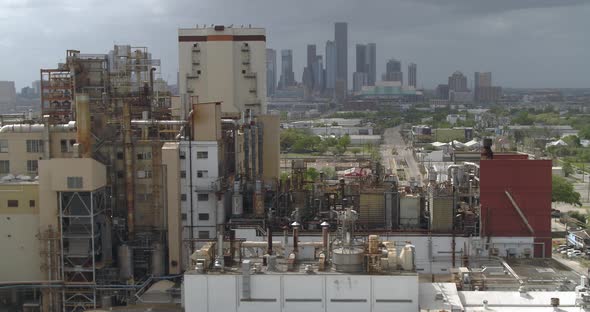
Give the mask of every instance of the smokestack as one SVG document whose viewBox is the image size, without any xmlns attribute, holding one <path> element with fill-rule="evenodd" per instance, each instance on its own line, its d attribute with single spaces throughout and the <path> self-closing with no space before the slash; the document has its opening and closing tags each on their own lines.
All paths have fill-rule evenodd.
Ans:
<svg viewBox="0 0 590 312">
<path fill-rule="evenodd" d="M 328 254 L 328 239 L 329 223 L 328 223 L 325 221 L 321 223 L 322 230 L 322 234 L 323 244 L 324 253 Z"/>
<path fill-rule="evenodd" d="M 298 252 L 298 232 L 300 224 L 296 221 L 291 224 L 291 225 L 293 228 L 293 252 L 296 253 Z"/>
<path fill-rule="evenodd" d="M 76 94 L 75 100 L 76 114 L 77 140 L 80 147 L 79 152 L 80 157 L 85 158 L 89 158 L 91 155 L 90 149 L 91 145 L 90 142 L 91 138 L 90 133 L 90 127 L 89 96 L 86 94 Z"/>
</svg>

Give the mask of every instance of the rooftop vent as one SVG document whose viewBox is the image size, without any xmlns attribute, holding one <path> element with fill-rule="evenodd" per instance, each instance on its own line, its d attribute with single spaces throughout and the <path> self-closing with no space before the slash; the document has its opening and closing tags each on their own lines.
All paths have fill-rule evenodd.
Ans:
<svg viewBox="0 0 590 312">
<path fill-rule="evenodd" d="M 225 27 L 224 25 L 216 25 L 215 27 L 214 25 L 214 30 L 217 31 L 222 31 L 226 28 Z"/>
</svg>

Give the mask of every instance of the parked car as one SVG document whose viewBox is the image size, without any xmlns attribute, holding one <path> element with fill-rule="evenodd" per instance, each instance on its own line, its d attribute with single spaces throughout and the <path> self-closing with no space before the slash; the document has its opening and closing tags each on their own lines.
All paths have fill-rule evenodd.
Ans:
<svg viewBox="0 0 590 312">
<path fill-rule="evenodd" d="M 568 248 L 568 246 L 562 245 L 560 247 L 559 245 L 556 249 L 557 252 L 561 252 L 561 251 L 569 249 Z"/>
<path fill-rule="evenodd" d="M 557 218 L 561 217 L 561 211 L 556 209 L 552 209 L 551 212 L 551 217 L 553 218 Z"/>
<path fill-rule="evenodd" d="M 580 252 L 582 251 L 576 250 L 572 252 L 570 252 L 567 254 L 569 258 L 573 257 L 577 257 L 582 255 L 584 253 Z"/>
</svg>

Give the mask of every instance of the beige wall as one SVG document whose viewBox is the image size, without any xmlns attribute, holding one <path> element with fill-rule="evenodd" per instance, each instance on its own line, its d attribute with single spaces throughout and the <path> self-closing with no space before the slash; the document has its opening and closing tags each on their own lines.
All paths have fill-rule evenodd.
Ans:
<svg viewBox="0 0 590 312">
<path fill-rule="evenodd" d="M 58 223 L 57 191 L 94 191 L 106 185 L 106 167 L 97 161 L 91 158 L 72 158 L 68 159 L 62 158 L 54 158 L 56 159 L 44 160 L 39 161 L 39 200 L 41 204 L 40 209 L 40 230 L 44 232 L 50 225 L 56 230 Z M 79 189 L 69 189 L 67 186 L 67 177 L 82 177 L 83 181 L 83 187 Z"/>
<path fill-rule="evenodd" d="M 43 132 L 4 132 L 0 134 L 0 140 L 6 140 L 8 144 L 8 152 L 4 153 L 0 153 L 0 160 L 8 160 L 10 163 L 10 173 L 14 175 L 24 174 L 27 175 L 36 175 L 37 173 L 27 171 L 27 160 L 39 160 L 44 158 L 44 153 L 28 153 L 26 147 L 26 140 L 43 140 Z M 73 157 L 73 152 L 61 153 L 61 140 L 67 140 L 69 142 L 76 139 L 76 132 L 52 132 L 50 135 L 50 153 L 51 157 Z"/>
<path fill-rule="evenodd" d="M 193 105 L 192 135 L 194 141 L 218 141 L 221 137 L 221 103 L 217 102 L 213 102 L 211 103 L 201 103 Z"/>
<path fill-rule="evenodd" d="M 179 42 L 179 93 L 184 94 L 198 95 L 201 102 L 209 102 L 218 101 L 222 102 L 222 113 L 240 113 L 251 107 L 256 113 L 266 113 L 266 41 L 242 41 L 229 39 L 233 36 L 265 36 L 265 28 L 226 28 L 222 31 L 217 31 L 212 28 L 179 29 L 179 36 L 216 36 L 215 40 L 196 42 L 185 41 Z M 199 52 L 193 52 L 193 46 L 197 42 Z M 243 51 L 244 43 L 248 44 L 249 48 Z M 198 77 L 191 79 L 186 76 Z M 256 76 L 249 76 L 252 72 Z M 259 103 L 257 106 L 249 104 Z M 202 71 L 199 75 L 196 70 Z"/>
<path fill-rule="evenodd" d="M 180 156 L 178 143 L 165 143 L 162 149 L 162 162 L 165 174 L 165 192 L 167 197 L 166 206 L 167 214 L 169 269 L 169 274 L 179 274 L 184 266 L 182 262 L 182 227 L 181 218 L 180 195 Z"/>
<path fill-rule="evenodd" d="M 4 256 L 1 261 L 0 270 L 0 281 L 14 281 L 41 280 L 46 278 L 41 271 L 41 257 L 39 247 L 39 241 L 37 237 L 39 224 L 39 214 L 38 183 L 16 183 L 14 184 L 0 184 L 0 249 Z M 7 200 L 18 200 L 19 204 L 19 208 L 7 208 Z M 30 200 L 35 201 L 35 207 L 30 207 Z"/>
</svg>

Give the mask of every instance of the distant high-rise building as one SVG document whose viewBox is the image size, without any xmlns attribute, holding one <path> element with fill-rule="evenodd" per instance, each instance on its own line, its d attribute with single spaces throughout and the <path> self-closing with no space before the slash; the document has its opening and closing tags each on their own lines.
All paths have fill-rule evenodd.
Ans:
<svg viewBox="0 0 590 312">
<path fill-rule="evenodd" d="M 295 85 L 295 81 L 293 69 L 293 55 L 292 50 L 288 49 L 289 50 L 281 50 L 281 75 L 279 84 L 280 88 L 286 88 Z"/>
<path fill-rule="evenodd" d="M 374 86 L 376 82 L 376 44 L 374 43 L 371 43 L 367 44 L 367 50 L 368 80 L 368 85 L 370 86 Z"/>
<path fill-rule="evenodd" d="M 401 63 L 399 60 L 395 59 L 391 59 L 387 62 L 386 67 L 386 71 L 382 78 L 383 81 L 393 81 L 398 82 L 403 85 L 403 73 L 401 70 Z"/>
<path fill-rule="evenodd" d="M 353 91 L 356 92 L 361 91 L 362 87 L 368 85 L 368 74 L 364 72 L 354 72 L 353 75 Z"/>
<path fill-rule="evenodd" d="M 325 61 L 326 71 L 326 89 L 330 90 L 334 90 L 335 88 L 336 75 L 337 61 L 336 50 L 336 46 L 334 41 L 326 41 L 326 57 Z"/>
<path fill-rule="evenodd" d="M 492 76 L 491 72 L 475 72 L 474 77 L 474 88 L 476 89 L 479 87 L 491 87 L 492 85 Z"/>
<path fill-rule="evenodd" d="M 362 44 L 357 44 L 356 47 L 356 72 L 363 73 L 367 73 L 368 71 L 367 56 L 367 46 Z"/>
<path fill-rule="evenodd" d="M 501 93 L 501 87 L 494 87 L 492 84 L 492 76 L 491 72 L 475 72 L 474 77 L 474 96 L 476 101 L 481 102 L 494 102 L 500 99 Z"/>
<path fill-rule="evenodd" d="M 449 100 L 449 85 L 445 84 L 439 84 L 436 88 L 436 97 L 439 99 Z"/>
<path fill-rule="evenodd" d="M 467 84 L 467 77 L 462 73 L 459 71 L 455 71 L 448 79 L 448 83 L 449 91 L 464 92 L 468 91 Z"/>
<path fill-rule="evenodd" d="M 16 105 L 16 90 L 14 81 L 0 81 L 0 112 L 7 112 L 14 109 Z"/>
<path fill-rule="evenodd" d="M 307 66 L 311 68 L 313 64 L 316 60 L 316 45 L 312 44 L 308 44 L 310 45 L 307 45 Z"/>
<path fill-rule="evenodd" d="M 35 94 L 40 95 L 41 91 L 41 84 L 40 80 L 37 80 L 32 82 L 32 87 L 34 90 Z"/>
<path fill-rule="evenodd" d="M 315 61 L 312 65 L 312 69 L 314 77 L 314 91 L 320 93 L 324 90 L 325 86 L 324 75 L 323 61 L 323 57 L 320 55 L 316 55 Z"/>
<path fill-rule="evenodd" d="M 335 35 L 336 53 L 337 63 L 336 80 L 340 80 L 339 87 L 335 89 L 344 94 L 339 94 L 336 98 L 343 101 L 346 97 L 348 86 L 348 51 L 347 28 L 347 23 L 343 22 L 336 22 L 335 25 Z"/>
<path fill-rule="evenodd" d="M 267 96 L 270 96 L 274 94 L 276 89 L 276 78 L 277 68 L 276 51 L 273 49 L 266 49 L 266 58 L 267 76 L 266 74 L 267 82 Z"/>
<path fill-rule="evenodd" d="M 415 88 L 417 87 L 417 65 L 414 63 L 410 63 L 408 66 L 408 86 Z"/>
<path fill-rule="evenodd" d="M 316 88 L 315 84 L 316 84 L 315 80 L 316 76 L 314 69 L 314 64 L 316 61 L 316 45 L 311 44 L 307 46 L 307 64 L 304 69 L 304 73 L 306 73 L 302 79 L 302 81 L 310 93 Z"/>
<path fill-rule="evenodd" d="M 181 96 L 191 94 L 198 95 L 200 102 L 221 102 L 221 113 L 234 114 L 250 110 L 255 114 L 266 114 L 266 102 L 266 36 L 264 28 L 232 28 L 219 25 L 212 27 L 178 29 L 180 82 L 179 91 Z"/>
</svg>

